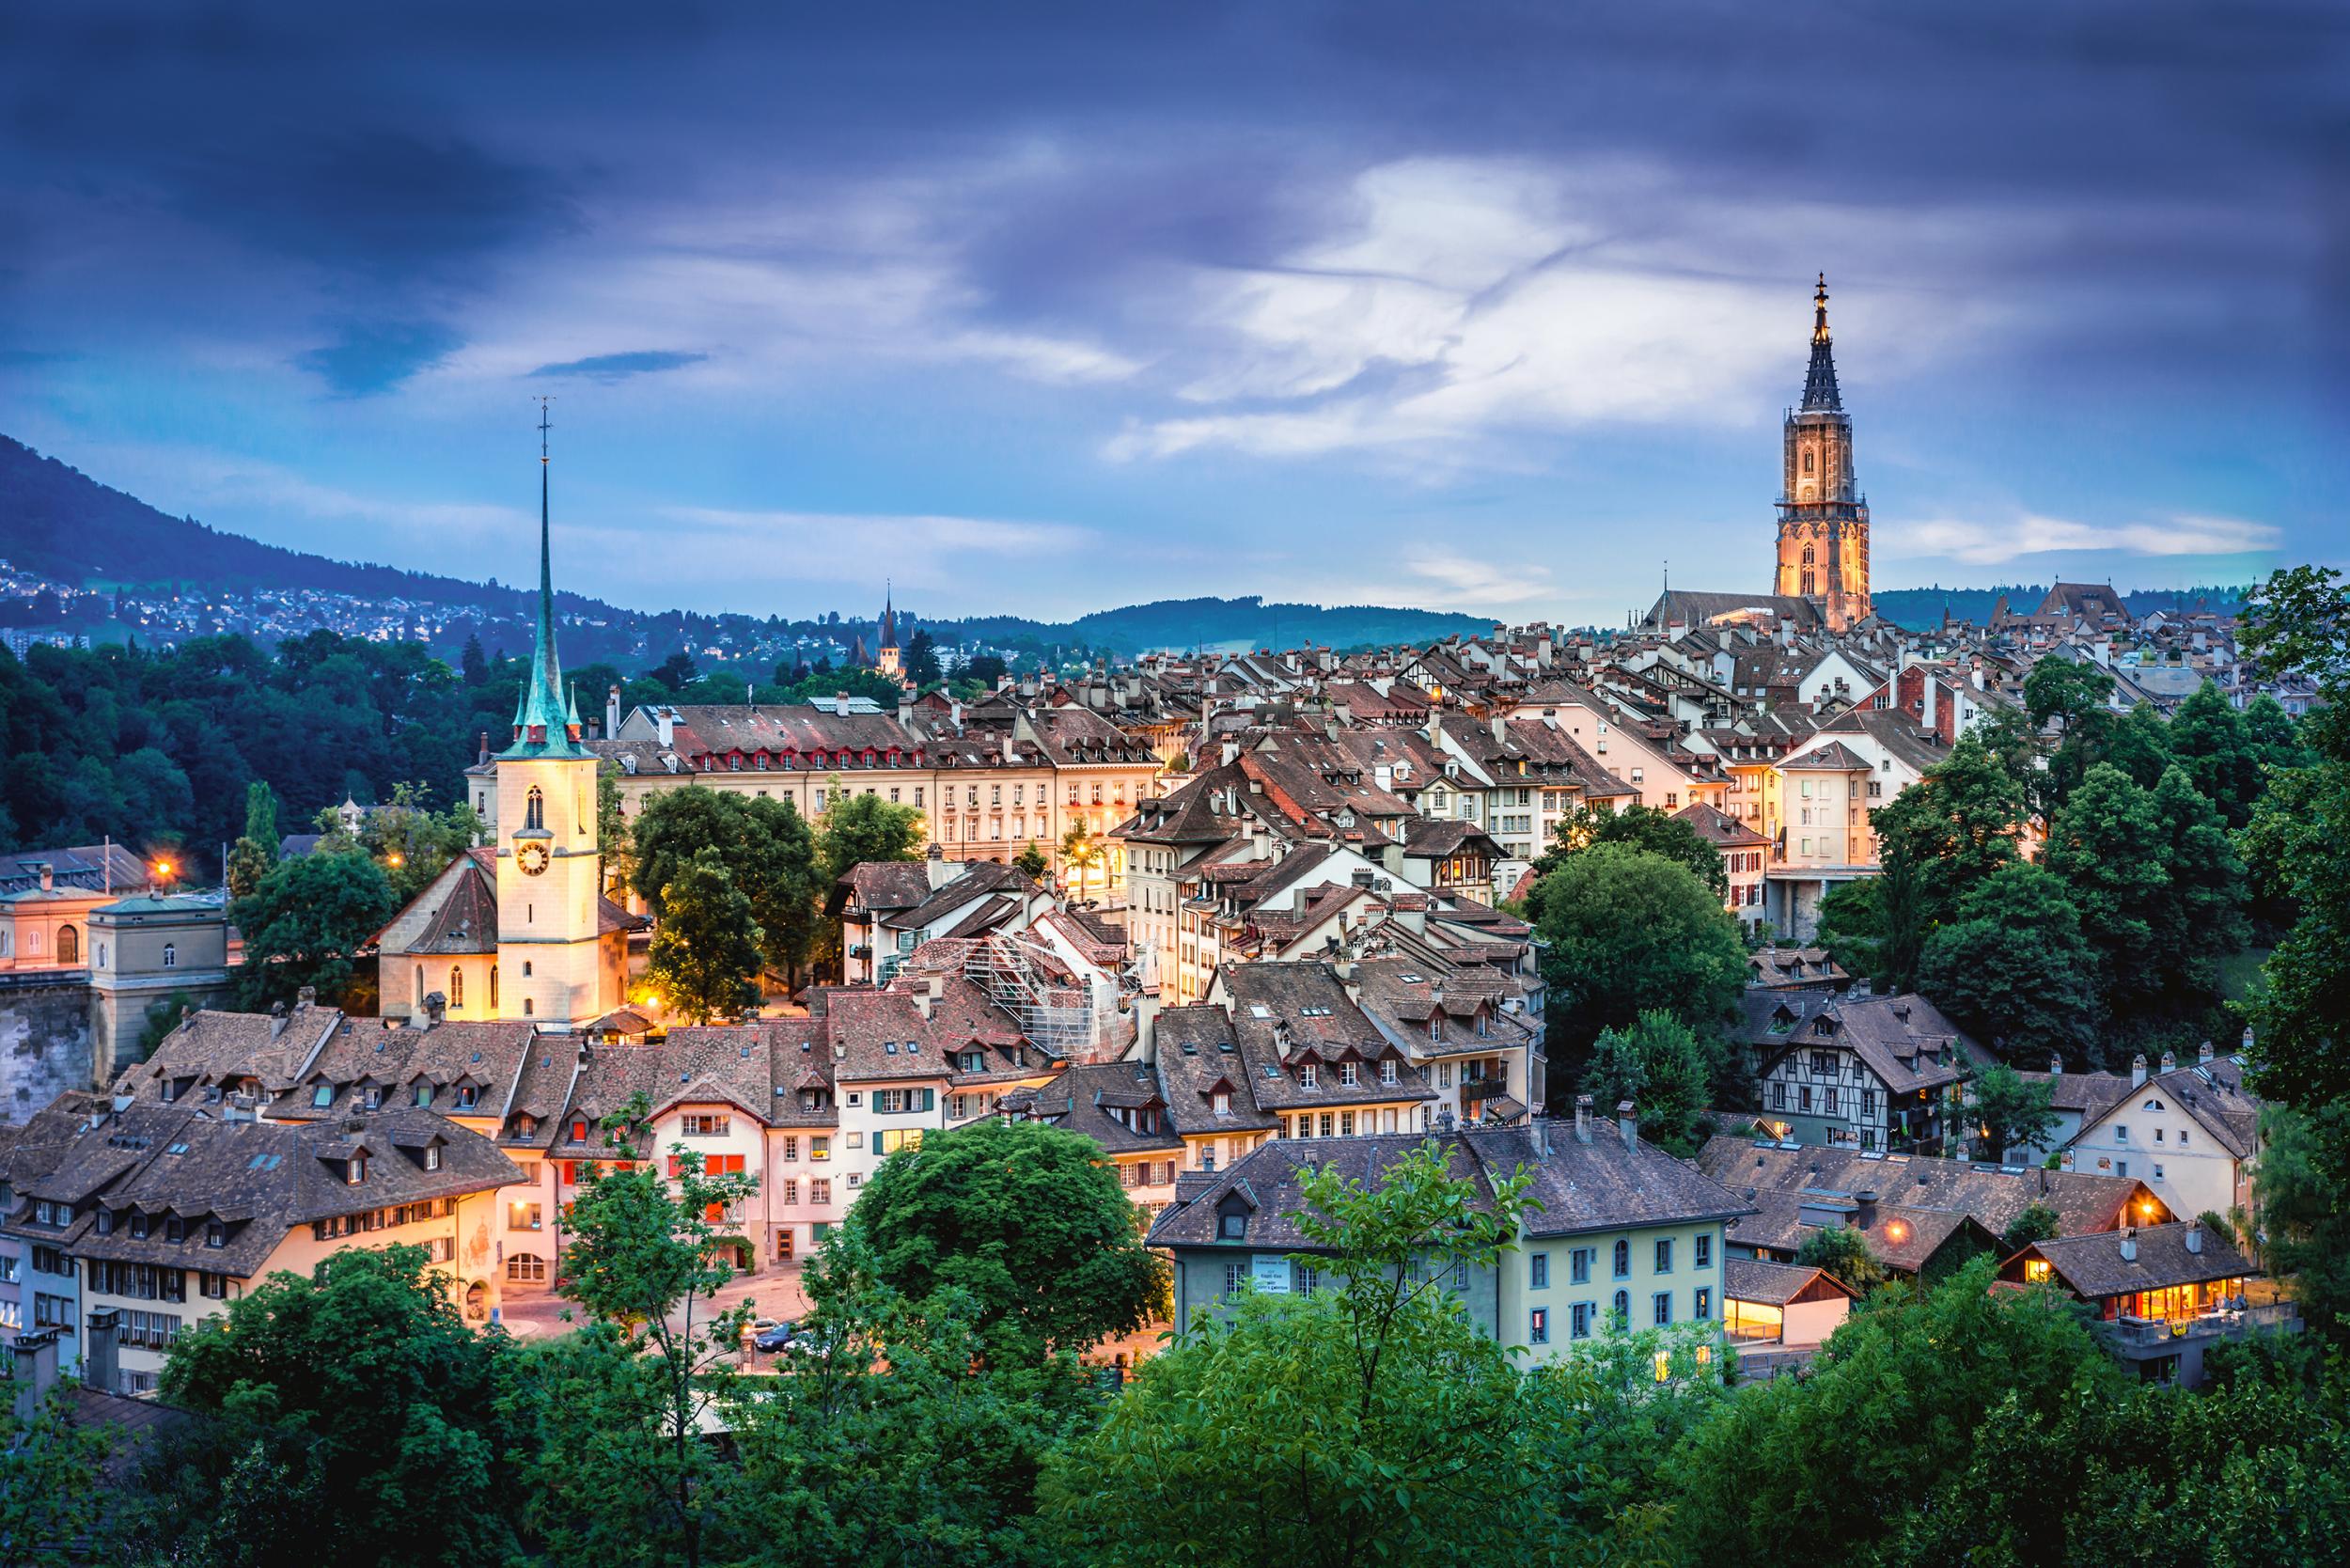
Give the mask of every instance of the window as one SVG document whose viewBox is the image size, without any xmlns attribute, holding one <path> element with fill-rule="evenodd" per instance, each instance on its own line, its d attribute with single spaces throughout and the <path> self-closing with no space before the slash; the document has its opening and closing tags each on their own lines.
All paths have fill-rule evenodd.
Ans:
<svg viewBox="0 0 2350 1568">
<path fill-rule="evenodd" d="M 1629 1317 L 1629 1296 L 1627 1291 L 1620 1290 L 1614 1294 L 1612 1304 L 1612 1312 L 1617 1319 L 1628 1325 Z"/>
<path fill-rule="evenodd" d="M 198 1274 L 200 1296 L 212 1299 L 225 1299 L 227 1294 L 228 1278 L 224 1274 L 205 1271 Z"/>
<path fill-rule="evenodd" d="M 544 800 L 542 791 L 535 786 L 528 791 L 525 800 L 525 829 L 542 829 L 544 825 Z"/>
<path fill-rule="evenodd" d="M 1340 1082 L 1342 1087 L 1356 1087 L 1358 1082 L 1357 1063 L 1350 1061 L 1340 1064 Z"/>
<path fill-rule="evenodd" d="M 448 1004 L 452 1009 L 463 1006 L 463 975 L 461 967 L 452 966 L 449 978 Z"/>
<path fill-rule="evenodd" d="M 1658 1239 L 1654 1245 L 1654 1273 L 1667 1274 L 1672 1272 L 1673 1262 L 1673 1248 L 1671 1237 Z"/>
<path fill-rule="evenodd" d="M 1630 1273 L 1630 1245 L 1628 1239 L 1620 1239 L 1613 1246 L 1613 1277 L 1621 1279 L 1628 1278 Z"/>
<path fill-rule="evenodd" d="M 509 1231 L 537 1232 L 542 1229 L 542 1208 L 538 1202 L 515 1201 L 509 1204 Z"/>
<path fill-rule="evenodd" d="M 1694 1292 L 1693 1318 L 1701 1321 L 1710 1320 L 1712 1289 L 1700 1287 Z"/>
<path fill-rule="evenodd" d="M 682 1118 L 682 1135 L 690 1137 L 716 1137 L 728 1136 L 730 1132 L 730 1118 L 725 1115 L 704 1114 L 688 1114 Z"/>
<path fill-rule="evenodd" d="M 162 966 L 165 968 L 176 967 L 176 944 L 166 943 L 162 949 Z"/>
<path fill-rule="evenodd" d="M 1655 1293 L 1653 1298 L 1653 1321 L 1657 1325 L 1668 1325 L 1671 1322 L 1671 1294 L 1668 1292 Z"/>
<path fill-rule="evenodd" d="M 518 1254 L 507 1260 L 506 1278 L 509 1283 L 543 1283 L 546 1278 L 546 1263 L 544 1259 L 527 1254 Z"/>
<path fill-rule="evenodd" d="M 330 1105 L 335 1096 L 335 1088 L 329 1083 L 321 1082 L 313 1090 L 312 1107 L 322 1108 Z"/>
<path fill-rule="evenodd" d="M 1529 1319 L 1528 1342 L 1535 1345 L 1546 1344 L 1549 1341 L 1548 1317 L 1548 1308 L 1537 1308 L 1530 1310 Z"/>
<path fill-rule="evenodd" d="M 346 1164 L 346 1184 L 355 1185 L 364 1184 L 366 1171 L 366 1157 L 364 1152 L 355 1152 Z"/>
<path fill-rule="evenodd" d="M 1695 1249 L 1694 1266 L 1701 1269 L 1711 1265 L 1713 1237 L 1710 1232 L 1701 1232 L 1696 1236 L 1694 1244 Z"/>
<path fill-rule="evenodd" d="M 1218 1239 L 1234 1241 L 1246 1239 L 1246 1216 L 1243 1212 L 1235 1211 L 1219 1215 Z"/>
<path fill-rule="evenodd" d="M 1546 1289 L 1549 1283 L 1548 1256 L 1547 1252 L 1533 1252 L 1528 1256 L 1529 1280 L 1529 1289 Z"/>
<path fill-rule="evenodd" d="M 414 1104 L 418 1106 L 429 1106 L 431 1103 L 433 1092 L 432 1085 L 428 1081 L 420 1081 L 415 1086 L 414 1093 Z M 327 1103 L 321 1100 L 318 1103 L 321 1105 Z"/>
<path fill-rule="evenodd" d="M 1591 1332 L 1592 1304 L 1578 1302 L 1571 1307 L 1571 1338 L 1578 1340 L 1590 1337 Z"/>
<path fill-rule="evenodd" d="M 218 1249 L 225 1247 L 227 1236 L 227 1227 L 224 1221 L 212 1220 L 207 1223 L 206 1230 L 205 1244 L 208 1248 Z"/>
<path fill-rule="evenodd" d="M 427 1146 L 424 1152 L 423 1169 L 430 1171 L 438 1171 L 442 1166 L 442 1147 L 436 1143 Z"/>
<path fill-rule="evenodd" d="M 2128 1129 L 2126 1124 L 2117 1124 L 2115 1131 L 2116 1140 L 2120 1142 L 2126 1142 L 2128 1138 Z"/>
<path fill-rule="evenodd" d="M 810 1203 L 818 1205 L 828 1205 L 831 1200 L 831 1184 L 829 1179 L 815 1179 L 810 1181 Z"/>
<path fill-rule="evenodd" d="M 810 1150 L 809 1158 L 813 1161 L 827 1161 L 830 1157 L 830 1139 L 828 1136 L 812 1136 L 810 1139 Z"/>
<path fill-rule="evenodd" d="M 1585 1284 L 1590 1281 L 1593 1249 L 1585 1247 L 1575 1247 L 1570 1252 L 1571 1284 Z"/>
</svg>

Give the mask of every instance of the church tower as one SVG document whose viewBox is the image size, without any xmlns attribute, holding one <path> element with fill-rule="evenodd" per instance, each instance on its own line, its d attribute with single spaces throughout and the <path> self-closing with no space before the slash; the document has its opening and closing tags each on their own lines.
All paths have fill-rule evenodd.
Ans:
<svg viewBox="0 0 2350 1568">
<path fill-rule="evenodd" d="M 542 408 L 541 570 L 533 653 L 512 728 L 511 744 L 495 758 L 496 816 L 503 840 L 496 847 L 497 944 L 496 1009 L 502 1018 L 530 1018 L 556 1027 L 593 1020 L 619 1005 L 619 978 L 612 973 L 599 939 L 601 865 L 597 836 L 598 759 L 586 747 L 574 700 L 565 690 L 556 651 L 550 541 L 546 431 L 550 427 Z"/>
<path fill-rule="evenodd" d="M 885 588 L 885 606 L 878 623 L 876 667 L 878 672 L 893 680 L 901 680 L 901 654 L 894 614 L 894 589 Z"/>
<path fill-rule="evenodd" d="M 1854 479 L 1850 418 L 1842 409 L 1833 359 L 1824 273 L 1817 287 L 1810 360 L 1801 406 L 1785 415 L 1782 493 L 1778 502 L 1777 594 L 1808 598 L 1819 605 L 1828 628 L 1841 632 L 1871 615 L 1868 507 Z"/>
</svg>

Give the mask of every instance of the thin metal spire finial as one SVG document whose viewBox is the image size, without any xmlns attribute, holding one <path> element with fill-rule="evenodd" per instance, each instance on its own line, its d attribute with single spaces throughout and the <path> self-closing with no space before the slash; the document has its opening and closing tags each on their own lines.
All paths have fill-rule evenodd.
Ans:
<svg viewBox="0 0 2350 1568">
<path fill-rule="evenodd" d="M 541 464 L 547 463 L 549 455 L 547 434 L 551 428 L 550 411 L 549 406 L 555 400 L 554 395 L 540 395 L 535 399 L 541 403 L 541 419 L 538 429 L 541 435 Z"/>
</svg>

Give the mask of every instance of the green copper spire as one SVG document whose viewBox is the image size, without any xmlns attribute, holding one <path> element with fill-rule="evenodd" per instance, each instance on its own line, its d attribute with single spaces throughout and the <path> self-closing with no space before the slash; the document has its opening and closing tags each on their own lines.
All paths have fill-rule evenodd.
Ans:
<svg viewBox="0 0 2350 1568">
<path fill-rule="evenodd" d="M 545 405 L 553 400 L 541 397 L 541 507 L 540 579 L 533 654 L 515 717 L 512 745 L 500 755 L 509 758 L 574 758 L 590 756 L 580 744 L 580 726 L 566 694 L 556 650 L 554 592 L 552 582 L 547 431 L 552 428 Z"/>
</svg>

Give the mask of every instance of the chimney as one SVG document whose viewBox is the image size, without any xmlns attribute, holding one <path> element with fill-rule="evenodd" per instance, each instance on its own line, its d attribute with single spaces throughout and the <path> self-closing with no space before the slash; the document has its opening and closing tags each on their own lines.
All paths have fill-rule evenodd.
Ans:
<svg viewBox="0 0 2350 1568">
<path fill-rule="evenodd" d="M 1540 1115 L 1530 1118 L 1530 1127 L 1536 1151 L 1539 1158 L 1547 1160 L 1551 1152 L 1549 1119 Z"/>
<path fill-rule="evenodd" d="M 943 843 L 932 842 L 928 848 L 925 864 L 927 885 L 933 890 L 944 886 L 962 874 L 963 869 L 959 863 L 948 861 L 945 856 Z"/>
<path fill-rule="evenodd" d="M 2190 1224 L 2184 1236 L 2184 1244 L 2188 1253 L 2200 1255 L 2202 1251 L 2203 1227 L 2199 1221 Z"/>
<path fill-rule="evenodd" d="M 2131 1086 L 2133 1090 L 2143 1086 L 2147 1077 L 2147 1058 L 2141 1053 L 2133 1057 L 2131 1074 Z"/>
<path fill-rule="evenodd" d="M 55 1327 L 15 1337 L 10 1345 L 15 1413 L 20 1422 L 29 1422 L 58 1377 L 58 1334 Z"/>
<path fill-rule="evenodd" d="M 1506 716 L 1497 711 L 1491 719 L 1491 731 L 1496 744 L 1506 745 L 1508 740 Z"/>
<path fill-rule="evenodd" d="M 306 985 L 297 989 L 297 1009 L 310 1009 L 316 1006 L 317 993 L 315 986 Z"/>
<path fill-rule="evenodd" d="M 2075 1157 L 2073 1150 L 2067 1149 L 2060 1152 L 2060 1161 L 2059 1168 L 2060 1171 L 2071 1172 L 2075 1168 Z"/>
<path fill-rule="evenodd" d="M 2167 1050 L 2160 1057 L 2160 1070 L 2163 1074 L 2168 1074 L 2175 1071 L 2177 1066 L 2176 1058 L 2173 1052 Z"/>
<path fill-rule="evenodd" d="M 2123 1262 L 2128 1262 L 2137 1261 L 2138 1249 L 2133 1230 L 2125 1229 L 2119 1246 L 2120 1256 Z"/>
<path fill-rule="evenodd" d="M 2212 1042 L 2206 1038 L 2199 1046 L 2198 1060 L 2198 1065 L 2206 1065 L 2212 1060 L 2214 1054 L 2214 1046 Z"/>
<path fill-rule="evenodd" d="M 82 1377 L 85 1385 L 103 1393 L 121 1392 L 118 1351 L 120 1309 L 105 1309 L 90 1311 L 87 1321 Z"/>
<path fill-rule="evenodd" d="M 1592 1122 L 1592 1097 L 1589 1094 L 1577 1094 L 1574 1103 L 1574 1137 L 1577 1143 L 1588 1144 L 1591 1141 Z"/>
<path fill-rule="evenodd" d="M 270 1037 L 274 1041 L 281 1035 L 286 1027 L 287 1020 L 285 1004 L 280 1000 L 271 1005 L 270 1013 L 271 1017 Z"/>
<path fill-rule="evenodd" d="M 1637 1124 L 1634 1103 L 1630 1100 L 1619 1101 L 1616 1111 L 1620 1130 L 1627 1151 L 1637 1151 Z"/>
<path fill-rule="evenodd" d="M 1922 699 L 1922 712 L 1923 727 L 1928 730 L 1938 730 L 1936 707 L 1938 682 L 1931 669 L 1920 669 L 1923 691 Z"/>
<path fill-rule="evenodd" d="M 446 995 L 439 991 L 432 991 L 424 999 L 424 1027 L 429 1030 L 444 1023 L 446 1004 Z"/>
<path fill-rule="evenodd" d="M 2049 1072 L 2052 1076 L 2060 1075 L 2063 1070 L 2061 1055 L 2052 1053 Z"/>
<path fill-rule="evenodd" d="M 608 686 L 605 714 L 605 734 L 607 738 L 616 738 L 621 724 L 621 689 L 617 683 Z"/>
<path fill-rule="evenodd" d="M 486 764 L 490 760 L 491 755 L 489 731 L 478 731 L 478 763 Z"/>
<path fill-rule="evenodd" d="M 42 891 L 54 891 L 55 882 L 54 866 L 44 861 L 39 868 L 39 885 Z"/>
<path fill-rule="evenodd" d="M 676 717 L 675 708 L 665 706 L 657 711 L 656 717 L 658 743 L 664 749 L 673 746 Z"/>
</svg>

